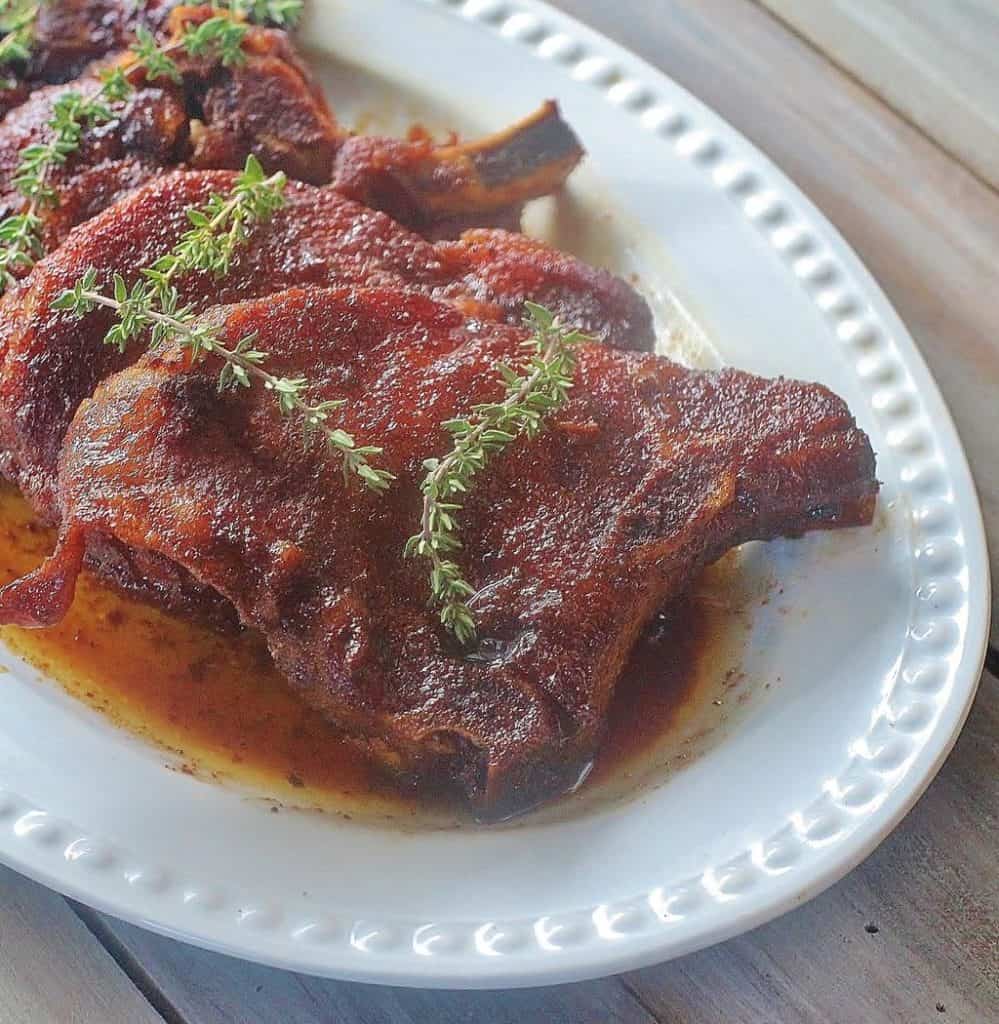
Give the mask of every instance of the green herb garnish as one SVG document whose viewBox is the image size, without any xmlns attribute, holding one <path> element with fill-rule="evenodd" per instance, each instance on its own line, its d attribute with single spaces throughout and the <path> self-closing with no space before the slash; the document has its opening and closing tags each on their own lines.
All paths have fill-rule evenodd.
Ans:
<svg viewBox="0 0 999 1024">
<path fill-rule="evenodd" d="M 457 516 L 476 475 L 486 466 L 490 458 L 522 435 L 533 438 L 543 430 L 545 418 L 567 402 L 575 368 L 574 348 L 588 337 L 580 331 L 565 329 L 551 312 L 539 305 L 527 302 L 525 320 L 533 335 L 521 344 L 532 354 L 517 370 L 504 363 L 498 367 L 507 395 L 501 402 L 473 406 L 471 417 L 448 420 L 441 425 L 453 438 L 453 448 L 446 457 L 426 459 L 423 465 L 427 472 L 420 489 L 424 496 L 420 532 L 408 539 L 404 551 L 406 557 L 422 557 L 430 561 L 430 584 L 433 601 L 440 607 L 440 620 L 462 645 L 473 643 L 478 632 L 471 606 L 476 591 L 464 578 L 460 567 L 450 556 L 462 548 Z"/>
<path fill-rule="evenodd" d="M 258 23 L 271 23 L 278 26 L 288 28 L 294 27 L 300 19 L 304 8 L 304 0 L 229 0 L 224 6 L 237 15 Z"/>
<path fill-rule="evenodd" d="M 0 0 L 0 68 L 16 63 L 27 61 L 31 55 L 31 48 L 34 41 L 34 32 L 40 4 L 39 0 Z M 0 88 L 11 88 L 16 83 L 8 79 L 0 79 Z"/>
<path fill-rule="evenodd" d="M 329 449 L 341 456 L 345 479 L 355 474 L 367 488 L 379 492 L 387 488 L 394 476 L 369 464 L 368 457 L 381 454 L 382 448 L 357 445 L 353 436 L 329 423 L 331 414 L 345 406 L 345 399 L 312 403 L 305 397 L 311 386 L 307 378 L 277 376 L 262 368 L 268 354 L 255 348 L 255 334 L 246 335 L 231 349 L 221 341 L 218 330 L 200 321 L 190 307 L 182 305 L 174 280 L 179 273 L 202 269 L 224 277 L 238 248 L 248 239 L 251 229 L 269 219 L 282 204 L 286 178 L 282 172 L 266 177 L 258 161 L 252 155 L 229 196 L 213 196 L 204 207 L 187 211 L 192 225 L 172 251 L 141 272 L 140 278 L 130 289 L 121 274 L 114 275 L 109 295 L 92 268 L 75 285 L 57 298 L 52 307 L 81 317 L 98 307 L 113 309 L 118 317 L 105 336 L 105 342 L 124 352 L 129 343 L 148 331 L 150 348 L 172 341 L 190 350 L 195 361 L 210 353 L 225 362 L 219 377 L 219 390 L 234 387 L 251 387 L 254 379 L 274 394 L 282 415 L 301 415 L 306 434 L 321 433 Z"/>
<path fill-rule="evenodd" d="M 262 18 L 285 26 L 293 23 L 301 13 L 301 0 L 233 0 L 202 23 L 189 26 L 177 40 L 160 45 L 146 28 L 140 27 L 126 60 L 103 72 L 101 88 L 90 98 L 71 88 L 57 98 L 49 124 L 51 140 L 25 148 L 13 183 L 26 201 L 25 209 L 0 221 L 0 295 L 17 280 L 16 270 L 30 268 L 45 251 L 40 235 L 43 228 L 42 210 L 58 206 L 59 196 L 48 180 L 53 170 L 64 165 L 79 148 L 85 129 L 110 122 L 116 116 L 110 104 L 122 102 L 135 90 L 134 82 L 141 73 L 149 80 L 167 79 L 179 84 L 183 77 L 173 57 L 181 51 L 195 57 L 214 55 L 227 67 L 246 60 L 241 46 L 249 29 L 243 17 Z M 5 43 L 13 54 L 24 59 L 37 7 L 0 42 L 0 53 Z"/>
</svg>

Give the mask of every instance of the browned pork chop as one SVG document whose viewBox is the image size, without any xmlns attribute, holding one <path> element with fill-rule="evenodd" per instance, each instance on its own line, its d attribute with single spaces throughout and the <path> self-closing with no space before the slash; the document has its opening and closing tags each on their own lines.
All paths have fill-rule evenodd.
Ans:
<svg viewBox="0 0 999 1024">
<path fill-rule="evenodd" d="M 182 86 L 162 78 L 148 84 L 138 79 L 136 90 L 126 102 L 112 105 L 116 119 L 87 129 L 66 163 L 49 171 L 45 182 L 58 196 L 58 203 L 43 205 L 39 213 L 44 223 L 41 241 L 46 252 L 55 248 L 75 225 L 84 222 L 145 181 L 181 164 L 195 168 L 241 168 L 250 152 L 259 158 L 267 171 L 284 170 L 290 177 L 319 183 L 328 180 L 343 135 L 283 31 L 250 27 L 244 42 L 245 63 L 226 69 L 218 59 L 175 57 L 185 76 Z M 23 210 L 26 204 L 15 183 L 25 148 L 52 139 L 51 119 L 58 104 L 69 92 L 91 98 L 102 88 L 98 68 L 93 68 L 71 83 L 41 87 L 0 123 L 0 218 Z M 173 13 L 196 19 L 211 12 L 208 8 L 182 8 Z M 173 34 L 181 31 L 185 21 L 178 21 Z M 27 268 L 14 267 L 13 272 L 23 275 Z"/>
<path fill-rule="evenodd" d="M 273 371 L 310 377 L 313 399 L 348 399 L 342 425 L 361 441 L 385 446 L 379 463 L 399 478 L 383 497 L 344 482 L 338 462 L 317 444 L 303 450 L 300 423 L 277 415 L 272 396 L 260 388 L 218 394 L 213 361 L 192 367 L 185 352 L 170 346 L 106 381 L 77 414 L 60 459 L 59 496 L 62 521 L 59 550 L 40 570 L 0 593 L 0 621 L 44 627 L 64 615 L 89 542 L 107 537 L 178 564 L 233 602 L 243 623 L 264 633 L 277 664 L 304 699 L 353 735 L 390 768 L 459 786 L 483 818 L 514 814 L 570 786 L 594 756 L 621 667 L 648 618 L 722 552 L 746 541 L 871 522 L 877 491 L 871 446 L 842 401 L 822 386 L 741 373 L 692 371 L 659 357 L 583 344 L 570 403 L 536 440 L 519 439 L 478 477 L 463 513 L 461 565 L 478 592 L 474 605 L 482 642 L 472 651 L 459 651 L 428 606 L 427 566 L 401 557 L 405 540 L 419 526 L 423 459 L 444 454 L 451 444 L 440 423 L 503 395 L 495 364 L 520 360 L 524 330 L 464 319 L 453 307 L 397 290 L 295 290 L 208 314 L 230 345 L 254 331 Z"/>
<path fill-rule="evenodd" d="M 30 60 L 2 69 L 3 85 L 0 89 L 0 116 L 24 101 L 33 90 L 45 84 L 66 82 L 78 76 L 91 61 L 123 48 L 133 42 L 137 27 L 143 26 L 153 31 L 161 30 L 177 0 L 45 0 L 39 3 L 32 34 Z"/>
<path fill-rule="evenodd" d="M 392 285 L 444 297 L 484 320 L 520 320 L 525 299 L 543 302 L 600 339 L 628 347 L 651 348 L 653 341 L 652 317 L 644 301 L 625 282 L 540 243 L 500 231 L 478 231 L 457 242 L 431 244 L 381 214 L 343 198 L 336 191 L 293 184 L 286 190 L 287 206 L 254 233 L 224 278 L 198 273 L 178 282 L 183 301 L 197 307 L 235 302 L 298 285 Z M 54 300 L 93 267 L 105 284 L 118 272 L 131 284 L 140 269 L 171 249 L 189 225 L 185 211 L 231 189 L 236 177 L 228 172 L 177 173 L 157 179 L 73 232 L 58 250 L 38 264 L 29 278 L 0 301 L 0 466 L 20 487 L 38 511 L 51 521 L 54 471 L 63 436 L 78 405 L 104 377 L 133 361 L 142 350 L 138 346 L 123 355 L 102 343 L 113 314 L 99 309 L 80 321 L 50 308 Z"/>
<path fill-rule="evenodd" d="M 453 237 L 468 225 L 517 227 L 524 203 L 559 188 L 583 156 L 582 146 L 553 103 L 545 103 L 536 113 L 503 132 L 474 143 L 436 145 L 428 138 L 406 141 L 380 137 L 352 137 L 340 127 L 285 31 L 250 25 L 242 42 L 243 62 L 226 68 L 215 55 L 192 58 L 181 49 L 171 54 L 184 78 L 180 85 L 161 77 L 149 83 L 137 72 L 135 93 L 125 102 L 113 105 L 114 120 L 88 128 L 65 164 L 48 170 L 46 182 L 59 201 L 41 206 L 43 251 L 54 250 L 73 226 L 82 223 L 142 183 L 172 167 L 240 169 L 251 152 L 269 172 L 281 169 L 294 179 L 315 184 L 333 183 L 343 194 L 381 210 L 431 237 Z M 72 82 L 38 88 L 0 123 L 0 218 L 23 211 L 27 203 L 15 184 L 26 147 L 51 140 L 54 133 L 50 123 L 59 103 L 71 92 L 90 98 L 100 91 L 102 66 L 94 65 Z M 163 29 L 164 45 L 173 45 L 190 26 L 219 13 L 209 6 L 175 7 Z M 14 264 L 10 272 L 21 277 L 28 268 Z"/>
</svg>

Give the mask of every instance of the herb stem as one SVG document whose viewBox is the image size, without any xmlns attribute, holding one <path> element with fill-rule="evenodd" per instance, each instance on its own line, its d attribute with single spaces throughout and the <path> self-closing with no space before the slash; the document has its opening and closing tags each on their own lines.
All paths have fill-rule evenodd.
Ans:
<svg viewBox="0 0 999 1024">
<path fill-rule="evenodd" d="M 230 364 L 240 368 L 250 376 L 260 380 L 268 390 L 280 391 L 282 379 L 265 370 L 254 362 L 235 350 L 227 348 L 215 335 L 193 342 L 193 332 L 188 322 L 172 315 L 162 313 L 154 309 L 148 309 L 144 314 L 150 322 L 161 325 L 173 335 L 182 338 L 188 347 L 216 354 Z M 82 290 L 80 294 L 82 298 L 96 306 L 100 306 L 120 312 L 124 304 L 98 291 Z M 308 415 L 314 415 L 314 408 L 297 396 L 292 396 L 290 404 L 297 410 Z M 343 405 L 345 401 L 339 400 L 337 406 Z"/>
<path fill-rule="evenodd" d="M 452 451 L 440 459 L 430 458 L 423 463 L 427 473 L 421 486 L 423 501 L 419 533 L 408 539 L 404 552 L 407 557 L 420 556 L 429 561 L 432 598 L 440 607 L 440 619 L 462 645 L 475 641 L 477 629 L 471 606 L 477 594 L 450 555 L 461 548 L 456 515 L 463 507 L 459 499 L 469 490 L 476 475 L 486 466 L 489 456 L 501 450 L 522 434 L 533 437 L 542 431 L 544 418 L 567 402 L 575 365 L 573 348 L 586 337 L 579 331 L 565 329 L 546 308 L 527 302 L 525 318 L 533 333 L 522 345 L 533 353 L 519 372 L 503 364 L 499 369 L 507 394 L 501 402 L 473 406 L 473 418 L 449 420 L 442 425 L 454 437 Z"/>
<path fill-rule="evenodd" d="M 433 542 L 433 524 L 436 502 L 432 495 L 439 491 L 441 485 L 463 458 L 480 446 L 483 437 L 495 421 L 491 418 L 482 417 L 474 427 L 457 442 L 451 452 L 439 462 L 436 468 L 430 475 L 423 501 L 421 537 L 428 547 L 433 560 L 439 564 L 440 560 Z M 523 383 L 496 408 L 508 413 L 521 405 L 526 397 L 535 389 L 546 372 L 546 368 L 537 368 L 527 377 L 523 379 Z M 560 344 L 560 337 L 553 335 L 540 355 L 540 360 L 547 367 Z"/>
<path fill-rule="evenodd" d="M 251 378 L 260 381 L 266 389 L 274 393 L 283 414 L 295 412 L 303 417 L 307 430 L 321 432 L 330 448 L 335 450 L 342 456 L 345 479 L 351 474 L 356 474 L 369 489 L 379 491 L 386 489 L 394 476 L 382 470 L 372 468 L 367 461 L 367 456 L 381 454 L 382 448 L 357 445 L 352 435 L 327 423 L 329 413 L 343 407 L 347 400 L 341 399 L 314 404 L 302 398 L 301 393 L 307 382 L 301 378 L 280 377 L 264 369 L 260 363 L 266 355 L 250 348 L 253 336 L 242 339 L 234 349 L 226 346 L 215 332 L 200 329 L 184 318 L 148 308 L 141 314 L 149 325 L 157 326 L 172 337 L 178 338 L 182 346 L 191 350 L 196 361 L 202 353 L 216 354 L 232 369 L 231 379 L 239 385 L 248 386 Z M 107 308 L 122 314 L 128 300 L 120 301 L 94 289 L 82 288 L 73 293 L 76 302 Z"/>
</svg>

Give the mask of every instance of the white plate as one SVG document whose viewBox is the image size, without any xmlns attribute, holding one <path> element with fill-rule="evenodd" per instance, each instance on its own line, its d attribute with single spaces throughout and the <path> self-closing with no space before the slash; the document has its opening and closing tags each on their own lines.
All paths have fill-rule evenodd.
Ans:
<svg viewBox="0 0 999 1024">
<path fill-rule="evenodd" d="M 575 22 L 532 0 L 343 0 L 317 3 L 305 32 L 311 46 L 366 70 L 331 70 L 340 107 L 381 90 L 411 97 L 389 109 L 381 99 L 365 112 L 375 121 L 416 116 L 479 130 L 504 123 L 549 96 L 558 97 L 592 154 L 567 203 L 586 225 L 617 269 L 636 271 L 659 298 L 676 293 L 727 362 L 761 372 L 823 380 L 846 398 L 876 445 L 884 488 L 878 527 L 760 548 L 752 561 L 780 575 L 792 613 L 777 624 L 758 612 L 744 657 L 752 678 L 773 684 L 708 753 L 658 787 L 567 821 L 527 820 L 515 829 L 395 832 L 334 818 L 268 813 L 258 803 L 163 768 L 163 754 L 113 729 L 8 655 L 0 699 L 0 857 L 18 869 L 100 909 L 182 939 L 283 967 L 353 979 L 423 986 L 514 986 L 584 978 L 660 961 L 739 933 L 803 902 L 851 869 L 895 826 L 932 778 L 955 740 L 974 694 L 986 638 L 988 579 L 980 514 L 967 465 L 947 411 L 907 332 L 865 269 L 827 222 L 787 179 L 724 122 L 658 72 Z"/>
</svg>

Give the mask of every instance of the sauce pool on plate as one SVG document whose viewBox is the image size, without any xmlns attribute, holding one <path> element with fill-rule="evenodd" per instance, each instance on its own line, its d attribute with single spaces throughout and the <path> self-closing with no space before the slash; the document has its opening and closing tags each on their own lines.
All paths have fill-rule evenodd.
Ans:
<svg viewBox="0 0 999 1024">
<path fill-rule="evenodd" d="M 0 629 L 2 640 L 16 654 L 117 725 L 170 753 L 168 767 L 234 786 L 253 797 L 269 801 L 273 809 L 292 807 L 335 812 L 369 819 L 440 826 L 468 820 L 458 808 L 401 791 L 346 738 L 290 692 L 259 637 L 251 632 L 227 635 L 126 598 L 85 573 L 70 613 L 62 623 L 48 630 Z M 607 738 L 582 793 L 590 797 L 638 773 L 691 706 L 712 705 L 709 692 L 720 673 L 713 654 L 721 625 L 710 576 L 687 601 L 657 619 L 638 644 L 618 689 Z M 0 573 L 3 583 L 38 565 L 53 547 L 54 531 L 38 525 L 21 497 L 10 485 L 0 485 Z M 575 796 L 561 802 L 572 806 Z"/>
</svg>

